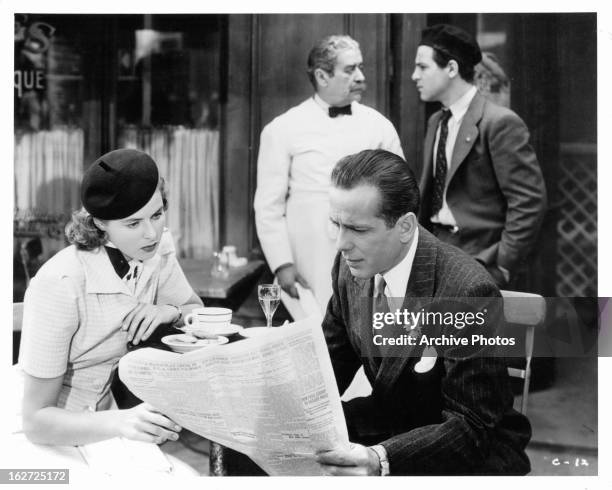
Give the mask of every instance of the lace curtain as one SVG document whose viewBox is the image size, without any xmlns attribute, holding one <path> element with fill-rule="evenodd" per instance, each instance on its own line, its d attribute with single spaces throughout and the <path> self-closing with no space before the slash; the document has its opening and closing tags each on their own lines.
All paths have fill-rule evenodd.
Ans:
<svg viewBox="0 0 612 490">
<path fill-rule="evenodd" d="M 50 131 L 27 132 L 15 134 L 14 168 L 15 172 L 15 210 L 18 217 L 24 215 L 43 216 L 64 216 L 68 218 L 71 212 L 80 206 L 79 186 L 82 175 L 84 139 L 82 129 L 58 129 Z"/>
<path fill-rule="evenodd" d="M 67 245 L 64 235 L 64 227 L 70 217 L 71 212 L 80 206 L 80 195 L 79 191 L 83 165 L 84 137 L 82 129 L 64 128 L 47 131 L 27 132 L 19 132 L 15 134 L 14 147 L 14 249 L 16 254 L 31 239 L 36 238 L 40 240 L 40 257 L 36 254 L 30 258 L 43 262 Z M 20 301 L 22 291 L 15 296 Z"/>
<path fill-rule="evenodd" d="M 204 258 L 211 255 L 219 246 L 219 134 L 217 130 L 198 129 L 190 129 L 174 126 L 169 126 L 162 128 L 146 129 L 127 127 L 121 131 L 118 148 L 134 148 L 149 153 L 159 166 L 161 175 L 165 178 L 169 206 L 167 214 L 167 224 L 173 235 L 179 256 L 197 258 Z"/>
<path fill-rule="evenodd" d="M 173 233 L 179 257 L 205 258 L 219 247 L 219 131 L 168 126 L 168 127 L 147 130 L 129 127 L 121 132 L 118 147 L 139 149 L 150 154 L 159 165 L 161 174 L 165 178 L 169 204 L 167 223 Z M 84 138 L 82 129 L 56 129 L 58 130 L 16 134 L 15 142 L 15 219 L 40 222 L 61 221 L 61 229 L 72 211 L 80 207 L 79 187 L 83 168 Z"/>
</svg>

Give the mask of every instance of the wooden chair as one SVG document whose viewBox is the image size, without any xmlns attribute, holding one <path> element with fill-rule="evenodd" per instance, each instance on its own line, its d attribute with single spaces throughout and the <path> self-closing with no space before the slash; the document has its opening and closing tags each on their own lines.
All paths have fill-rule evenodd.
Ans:
<svg viewBox="0 0 612 490">
<path fill-rule="evenodd" d="M 16 364 L 18 360 L 19 348 L 21 336 L 22 323 L 23 317 L 23 303 L 21 302 L 19 303 L 13 303 L 13 332 L 12 336 L 13 346 L 13 364 Z"/>
<path fill-rule="evenodd" d="M 537 294 L 515 291 L 502 290 L 504 315 L 507 322 L 524 327 L 526 328 L 525 337 L 525 365 L 524 369 L 520 369 L 512 367 L 508 368 L 509 375 L 523 379 L 523 387 L 520 411 L 522 414 L 526 414 L 531 371 L 531 362 L 533 354 L 534 342 L 535 328 L 543 323 L 546 313 L 546 303 L 544 298 Z"/>
<path fill-rule="evenodd" d="M 29 285 L 31 278 L 36 272 L 41 265 L 40 261 L 43 251 L 41 238 L 37 236 L 38 237 L 32 237 L 22 242 L 20 248 L 20 253 L 21 263 L 23 267 L 25 280 L 25 284 L 26 290 Z"/>
<path fill-rule="evenodd" d="M 13 332 L 20 332 L 22 328 L 23 312 L 23 305 L 22 301 L 17 303 L 13 303 Z"/>
</svg>

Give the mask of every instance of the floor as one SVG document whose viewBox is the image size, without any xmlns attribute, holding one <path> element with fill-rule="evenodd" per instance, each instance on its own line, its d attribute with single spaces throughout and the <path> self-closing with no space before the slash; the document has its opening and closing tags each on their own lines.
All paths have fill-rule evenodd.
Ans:
<svg viewBox="0 0 612 490">
<path fill-rule="evenodd" d="M 583 476 L 598 475 L 597 419 L 597 358 L 569 359 L 556 359 L 553 363 L 534 364 L 534 391 L 529 395 L 528 416 L 532 425 L 533 434 L 527 450 L 532 466 L 531 475 L 570 476 Z M 165 443 L 162 447 L 165 452 L 174 455 L 194 468 L 203 476 L 208 475 L 208 456 L 209 442 L 194 433 L 184 430 L 178 441 Z M 234 315 L 234 322 L 246 326 L 262 325 L 265 321 L 254 292 Z M 289 316 L 281 308 L 275 316 L 274 323 L 281 323 Z"/>
<path fill-rule="evenodd" d="M 528 452 L 532 465 L 532 475 L 566 475 L 589 476 L 598 474 L 597 379 L 597 358 L 586 358 L 582 359 L 568 358 L 556 360 L 555 365 L 554 381 L 551 387 L 529 394 L 528 416 L 533 428 L 532 439 L 528 447 Z"/>
</svg>

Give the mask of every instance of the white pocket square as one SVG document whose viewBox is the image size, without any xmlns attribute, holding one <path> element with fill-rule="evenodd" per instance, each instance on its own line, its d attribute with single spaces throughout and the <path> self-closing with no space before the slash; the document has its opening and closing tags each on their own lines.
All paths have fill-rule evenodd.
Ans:
<svg viewBox="0 0 612 490">
<path fill-rule="evenodd" d="M 424 349 L 421 359 L 415 364 L 414 369 L 415 372 L 420 374 L 425 373 L 431 370 L 435 364 L 437 359 L 437 353 L 434 347 L 429 346 Z"/>
</svg>

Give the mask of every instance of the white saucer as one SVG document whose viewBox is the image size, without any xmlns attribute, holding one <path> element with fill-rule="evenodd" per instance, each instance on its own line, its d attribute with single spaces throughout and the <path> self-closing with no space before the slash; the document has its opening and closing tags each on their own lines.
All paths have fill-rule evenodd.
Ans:
<svg viewBox="0 0 612 490">
<path fill-rule="evenodd" d="M 256 337 L 268 334 L 276 328 L 274 327 L 251 327 L 249 328 L 245 328 L 240 331 L 240 335 L 247 338 Z"/>
<path fill-rule="evenodd" d="M 214 339 L 199 339 L 194 342 L 185 342 L 180 340 L 185 339 L 192 339 L 192 335 L 182 334 L 175 334 L 171 335 L 167 335 L 161 339 L 162 343 L 168 345 L 172 351 L 182 353 L 190 352 L 199 349 L 211 346 L 225 344 L 229 342 L 229 338 L 222 336 L 218 336 Z"/>
<path fill-rule="evenodd" d="M 204 332 L 208 335 L 215 335 L 228 336 L 242 331 L 244 327 L 236 324 L 231 324 L 219 327 L 214 326 L 190 328 L 188 329 L 205 333 Z"/>
</svg>

